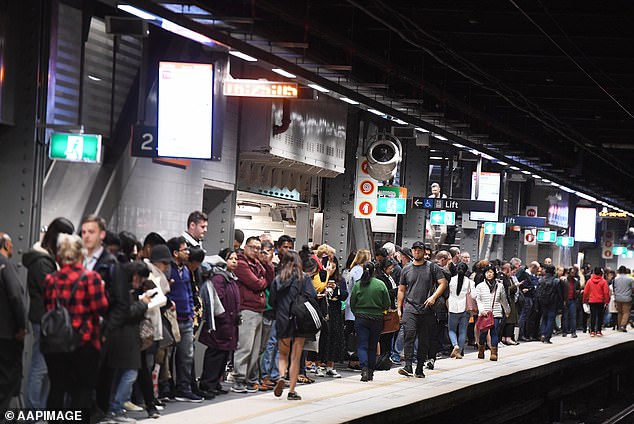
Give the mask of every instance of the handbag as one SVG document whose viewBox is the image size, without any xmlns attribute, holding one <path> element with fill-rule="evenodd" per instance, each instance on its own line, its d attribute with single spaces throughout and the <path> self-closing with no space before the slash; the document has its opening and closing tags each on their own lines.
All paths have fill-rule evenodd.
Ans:
<svg viewBox="0 0 634 424">
<path fill-rule="evenodd" d="M 466 312 L 467 312 L 472 315 L 477 315 L 478 313 L 478 308 L 476 300 L 471 296 L 471 283 L 469 283 L 469 288 L 467 292 L 466 299 Z"/>
<path fill-rule="evenodd" d="M 480 331 L 488 331 L 494 327 L 494 318 L 492 310 L 494 305 L 497 288 L 497 281 L 496 286 L 494 290 L 492 303 L 491 310 L 486 313 L 486 315 L 479 315 L 476 324 L 476 328 Z"/>
<path fill-rule="evenodd" d="M 388 310 L 386 314 L 383 317 L 383 328 L 380 334 L 386 334 L 395 332 L 399 331 L 400 327 L 400 321 L 398 316 L 398 312 L 395 310 Z"/>
<path fill-rule="evenodd" d="M 154 327 L 152 323 L 149 318 L 145 318 L 140 322 L 139 329 L 139 334 L 141 343 L 140 344 L 140 350 L 143 351 L 150 347 L 154 340 Z"/>
</svg>

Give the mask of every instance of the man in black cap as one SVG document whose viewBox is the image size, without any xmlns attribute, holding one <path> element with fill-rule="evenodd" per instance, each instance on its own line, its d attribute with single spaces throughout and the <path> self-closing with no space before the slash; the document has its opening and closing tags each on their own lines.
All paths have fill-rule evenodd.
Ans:
<svg viewBox="0 0 634 424">
<path fill-rule="evenodd" d="M 426 246 L 422 242 L 418 241 L 412 245 L 412 253 L 413 259 L 412 264 L 402 270 L 397 300 L 397 309 L 404 328 L 404 346 L 405 366 L 399 369 L 399 373 L 408 377 L 414 375 L 420 378 L 424 377 L 423 368 L 426 356 L 429 351 L 431 337 L 434 333 L 436 322 L 433 305 L 447 287 L 448 283 L 441 268 L 432 262 L 425 259 Z M 417 350 L 418 360 L 415 374 L 412 370 L 412 364 L 414 348 L 414 341 L 418 336 L 418 346 Z"/>
</svg>

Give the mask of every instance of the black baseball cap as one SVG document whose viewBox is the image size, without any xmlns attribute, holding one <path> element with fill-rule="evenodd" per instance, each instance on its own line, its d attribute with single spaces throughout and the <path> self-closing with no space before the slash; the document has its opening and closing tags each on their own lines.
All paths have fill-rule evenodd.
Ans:
<svg viewBox="0 0 634 424">
<path fill-rule="evenodd" d="M 424 243 L 420 241 L 415 241 L 417 242 L 414 242 L 411 248 L 413 249 L 416 248 L 425 249 L 426 247 Z"/>
</svg>

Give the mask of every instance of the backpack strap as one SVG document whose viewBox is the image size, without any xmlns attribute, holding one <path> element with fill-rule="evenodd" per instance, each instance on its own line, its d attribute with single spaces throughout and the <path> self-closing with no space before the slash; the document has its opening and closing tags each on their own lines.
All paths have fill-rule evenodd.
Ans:
<svg viewBox="0 0 634 424">
<path fill-rule="evenodd" d="M 73 298 L 76 291 L 82 279 L 84 278 L 86 271 L 84 271 L 86 270 L 82 271 L 79 277 L 73 284 L 69 298 L 69 300 Z M 55 302 L 58 303 L 60 302 L 58 292 L 57 294 L 57 289 L 56 278 L 53 278 L 53 291 L 55 294 Z M 64 302 L 65 306 L 67 306 L 67 302 Z"/>
</svg>

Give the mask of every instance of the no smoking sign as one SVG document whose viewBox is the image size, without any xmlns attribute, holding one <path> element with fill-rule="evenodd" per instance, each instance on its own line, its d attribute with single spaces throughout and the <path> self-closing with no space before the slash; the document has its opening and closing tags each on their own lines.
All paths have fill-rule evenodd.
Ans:
<svg viewBox="0 0 634 424">
<path fill-rule="evenodd" d="M 376 188 L 376 186 L 374 182 L 370 180 L 362 180 L 360 184 L 359 183 L 359 188 L 360 192 L 364 195 L 371 195 L 375 192 Z"/>
</svg>

